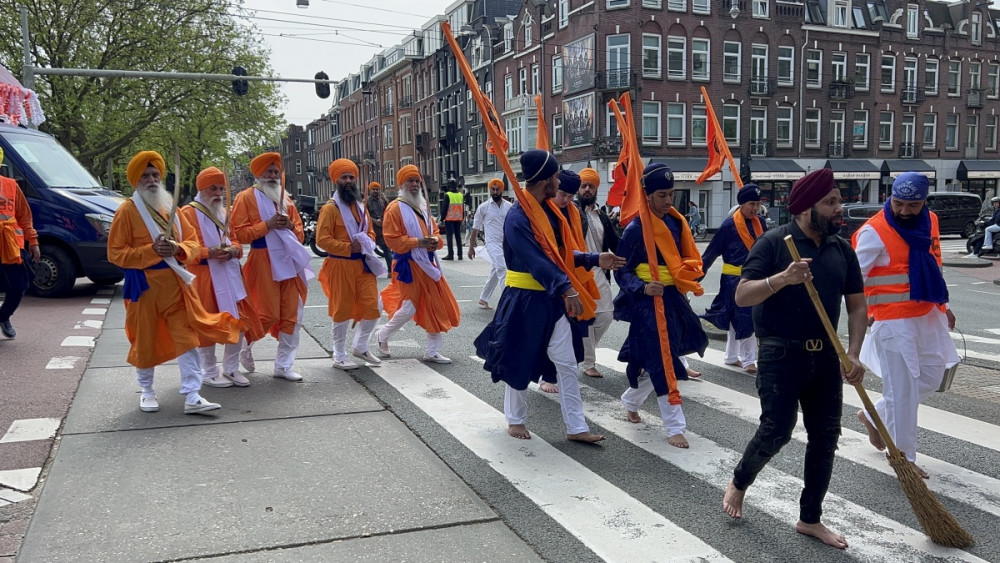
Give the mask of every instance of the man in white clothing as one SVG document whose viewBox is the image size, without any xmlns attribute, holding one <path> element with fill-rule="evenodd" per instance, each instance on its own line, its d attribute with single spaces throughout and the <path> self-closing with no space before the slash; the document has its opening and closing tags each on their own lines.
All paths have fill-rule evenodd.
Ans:
<svg viewBox="0 0 1000 563">
<path fill-rule="evenodd" d="M 478 302 L 479 307 L 486 309 L 491 309 L 489 302 L 496 287 L 505 283 L 507 270 L 503 254 L 503 231 L 504 221 L 513 204 L 503 198 L 504 185 L 502 180 L 498 178 L 492 178 L 488 184 L 491 199 L 480 204 L 475 213 L 471 233 L 468 256 L 472 260 L 476 257 L 475 248 L 479 231 L 483 232 L 485 236 L 485 246 L 491 265 L 491 270 Z"/>
</svg>

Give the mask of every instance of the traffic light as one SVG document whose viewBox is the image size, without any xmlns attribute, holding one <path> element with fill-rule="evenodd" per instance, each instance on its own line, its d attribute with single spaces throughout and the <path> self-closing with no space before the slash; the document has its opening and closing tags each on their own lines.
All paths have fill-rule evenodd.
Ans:
<svg viewBox="0 0 1000 563">
<path fill-rule="evenodd" d="M 329 98 L 331 91 L 329 83 L 320 83 L 318 82 L 315 84 L 317 96 L 323 99 Z M 321 72 L 316 73 L 314 78 L 317 80 L 329 80 L 328 76 L 325 72 L 319 71 Z"/>
<path fill-rule="evenodd" d="M 247 94 L 248 90 L 248 81 L 244 80 L 234 80 L 232 83 L 233 92 L 238 96 L 242 96 Z M 240 66 L 235 66 L 232 71 L 232 74 L 238 76 L 247 76 L 247 70 Z"/>
</svg>

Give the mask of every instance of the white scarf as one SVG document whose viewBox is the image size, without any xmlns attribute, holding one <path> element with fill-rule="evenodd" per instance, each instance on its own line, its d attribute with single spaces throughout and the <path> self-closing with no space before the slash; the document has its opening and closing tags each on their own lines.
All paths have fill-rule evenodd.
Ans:
<svg viewBox="0 0 1000 563">
<path fill-rule="evenodd" d="M 154 241 L 164 233 L 158 224 L 152 218 L 145 202 L 142 198 L 138 191 L 132 194 L 132 199 L 149 232 L 151 237 Z M 162 259 L 178 276 L 186 285 L 190 285 L 196 276 L 189 272 L 177 261 L 175 257 L 169 256 Z M 183 237 L 180 218 L 177 214 L 175 214 L 173 231 L 178 239 Z"/>
<path fill-rule="evenodd" d="M 293 278 L 298 275 L 306 282 L 316 276 L 310 266 L 310 254 L 298 240 L 292 231 L 285 229 L 270 230 L 265 236 L 272 272 L 272 279 L 277 282 Z M 276 214 L 276 204 L 259 189 L 254 188 L 260 219 L 265 222 Z"/>
<path fill-rule="evenodd" d="M 364 256 L 364 260 L 370 271 L 377 277 L 385 277 L 388 271 L 384 261 L 375 254 L 376 243 L 368 236 L 368 216 L 363 206 L 358 201 L 354 204 L 361 219 L 360 224 L 355 219 L 350 207 L 343 203 L 340 198 L 338 191 L 333 194 L 333 201 L 338 207 L 350 240 L 358 242 L 361 247 L 361 252 Z"/>
<path fill-rule="evenodd" d="M 234 318 L 239 318 L 237 303 L 247 297 L 240 269 L 239 260 L 232 260 L 222 261 L 209 258 L 207 260 L 217 304 L 220 312 L 229 312 Z M 217 248 L 224 244 L 228 247 L 232 244 L 228 236 L 221 232 L 213 220 L 201 211 L 197 210 L 198 221 L 199 227 L 205 247 L 210 249 Z M 211 206 L 204 200 L 200 191 L 194 200 L 207 208 L 211 210 Z"/>
<path fill-rule="evenodd" d="M 420 219 L 413 208 L 402 200 L 399 200 L 398 204 L 406 231 L 409 237 L 420 239 L 425 237 L 420 224 Z M 433 281 L 437 282 L 441 279 L 442 273 L 439 266 L 436 263 L 436 259 L 432 262 L 426 249 L 418 247 L 413 249 L 410 253 L 411 257 L 417 264 Z M 425 212 L 425 220 L 428 236 L 433 235 L 433 228 L 428 208 Z"/>
</svg>

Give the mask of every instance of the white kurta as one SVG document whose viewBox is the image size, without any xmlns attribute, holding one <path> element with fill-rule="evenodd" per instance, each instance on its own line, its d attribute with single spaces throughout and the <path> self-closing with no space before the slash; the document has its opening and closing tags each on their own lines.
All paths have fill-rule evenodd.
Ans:
<svg viewBox="0 0 1000 563">
<path fill-rule="evenodd" d="M 588 251 L 594 253 L 601 253 L 604 236 L 604 226 L 596 209 L 586 209 L 589 225 L 585 237 Z M 592 270 L 596 284 L 600 292 L 600 297 L 597 302 L 596 313 L 607 312 L 614 312 L 612 288 L 604 270 L 596 265 Z"/>
<path fill-rule="evenodd" d="M 911 461 L 915 461 L 918 424 L 917 413 L 920 402 L 938 389 L 946 369 L 961 361 L 950 335 L 946 315 L 934 307 L 930 312 L 919 317 L 878 321 L 871 326 L 870 334 L 863 342 L 860 359 L 875 375 L 883 379 L 883 395 L 874 405 L 896 445 Z M 880 237 L 871 226 L 866 225 L 859 231 L 856 250 L 862 273 L 866 280 L 872 267 L 889 265 L 888 253 Z"/>
<path fill-rule="evenodd" d="M 473 221 L 473 229 L 483 232 L 485 239 L 486 256 L 492 266 L 489 276 L 480 297 L 481 301 L 488 302 L 496 288 L 504 285 L 507 270 L 503 253 L 503 231 L 505 218 L 512 206 L 509 201 L 502 199 L 499 204 L 490 199 L 480 204 L 475 213 Z M 472 241 L 474 247 L 477 241 Z"/>
</svg>

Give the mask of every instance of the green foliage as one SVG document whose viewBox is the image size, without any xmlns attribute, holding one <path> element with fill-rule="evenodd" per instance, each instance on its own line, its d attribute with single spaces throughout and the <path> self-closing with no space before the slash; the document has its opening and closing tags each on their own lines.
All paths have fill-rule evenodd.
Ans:
<svg viewBox="0 0 1000 563">
<path fill-rule="evenodd" d="M 235 96 L 228 81 L 78 77 L 38 75 L 34 84 L 47 119 L 40 129 L 53 135 L 95 175 L 108 183 L 107 171 L 110 160 L 117 188 L 127 188 L 125 168 L 131 156 L 140 150 L 159 150 L 173 172 L 176 148 L 180 151 L 182 196 L 193 194 L 195 174 L 205 166 L 231 164 L 230 155 L 242 154 L 272 143 L 283 129 L 284 118 L 277 110 L 284 101 L 275 83 L 252 82 L 247 96 Z M 237 15 L 242 14 L 241 0 L 0 0 L 0 62 L 20 76 L 23 59 L 18 5 L 28 7 L 32 55 L 37 67 L 106 69 L 229 74 L 236 64 L 245 67 L 251 75 L 271 75 L 268 47 L 257 36 L 258 31 Z"/>
</svg>

